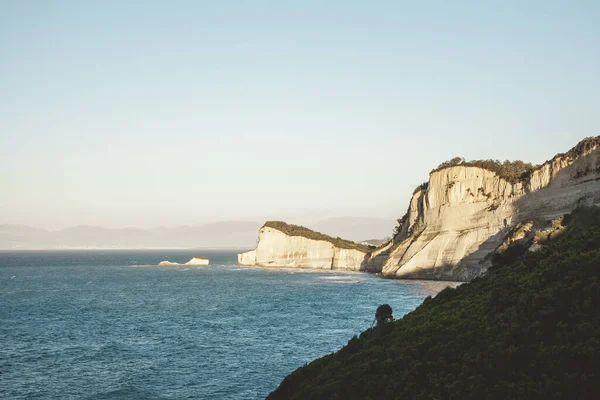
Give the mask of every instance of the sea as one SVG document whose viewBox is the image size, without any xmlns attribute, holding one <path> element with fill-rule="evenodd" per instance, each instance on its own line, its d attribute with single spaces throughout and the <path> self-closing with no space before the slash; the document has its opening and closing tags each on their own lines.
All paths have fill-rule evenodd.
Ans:
<svg viewBox="0 0 600 400">
<path fill-rule="evenodd" d="M 379 279 L 372 274 L 292 269 L 269 269 L 238 266 L 236 250 L 80 250 L 76 251 L 0 251 L 0 399 L 264 399 L 291 372 L 315 359 L 340 349 L 350 339 L 372 325 L 376 308 L 385 303 L 391 305 L 396 319 L 413 310 L 428 296 L 433 296 L 447 285 L 443 283 Z M 158 267 L 159 261 L 166 260 L 184 263 L 196 255 L 211 258 L 209 267 L 170 266 Z"/>
</svg>

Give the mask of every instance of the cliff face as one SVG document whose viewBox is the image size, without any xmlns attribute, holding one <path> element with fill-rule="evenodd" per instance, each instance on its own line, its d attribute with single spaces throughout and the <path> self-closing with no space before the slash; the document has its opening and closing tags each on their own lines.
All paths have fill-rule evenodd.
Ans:
<svg viewBox="0 0 600 400">
<path fill-rule="evenodd" d="M 260 229 L 258 243 L 255 249 L 238 255 L 238 264 L 243 265 L 253 265 L 265 267 L 289 267 L 323 269 L 334 269 L 356 271 L 361 270 L 367 251 L 362 249 L 354 248 L 342 248 L 327 240 L 317 240 L 299 235 L 291 235 L 269 226 L 265 226 Z"/>
<path fill-rule="evenodd" d="M 416 190 L 411 200 L 407 217 L 392 241 L 371 253 L 365 267 L 368 271 L 381 272 L 385 277 L 453 280 L 468 281 L 485 272 L 491 265 L 491 255 L 519 223 L 532 223 L 537 230 L 546 227 L 551 220 L 570 212 L 580 205 L 600 205 L 600 157 L 599 140 L 595 139 L 586 146 L 579 146 L 566 154 L 560 155 L 533 171 L 527 178 L 511 183 L 489 170 L 477 167 L 460 165 L 442 169 L 431 173 L 428 185 Z"/>
</svg>

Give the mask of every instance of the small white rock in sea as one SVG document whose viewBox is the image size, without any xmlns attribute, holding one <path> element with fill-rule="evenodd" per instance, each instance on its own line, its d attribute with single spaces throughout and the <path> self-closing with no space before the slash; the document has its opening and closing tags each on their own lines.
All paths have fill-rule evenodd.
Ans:
<svg viewBox="0 0 600 400">
<path fill-rule="evenodd" d="M 198 256 L 194 256 L 191 260 L 184 264 L 166 261 L 162 261 L 157 265 L 162 266 L 205 266 L 209 265 L 209 259 L 204 257 Z"/>
</svg>

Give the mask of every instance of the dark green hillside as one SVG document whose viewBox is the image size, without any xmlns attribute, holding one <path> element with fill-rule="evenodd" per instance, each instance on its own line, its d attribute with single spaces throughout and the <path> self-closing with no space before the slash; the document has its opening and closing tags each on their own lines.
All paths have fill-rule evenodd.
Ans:
<svg viewBox="0 0 600 400">
<path fill-rule="evenodd" d="M 495 266 L 483 277 L 453 289 L 446 289 L 433 298 L 427 298 L 417 310 L 389 325 L 389 331 L 366 331 L 338 352 L 315 361 L 293 372 L 269 398 L 274 399 L 577 399 L 600 399 L 600 209 L 582 209 L 565 218 L 568 229 L 563 235 L 548 242 L 541 251 L 519 255 L 512 264 Z"/>
</svg>

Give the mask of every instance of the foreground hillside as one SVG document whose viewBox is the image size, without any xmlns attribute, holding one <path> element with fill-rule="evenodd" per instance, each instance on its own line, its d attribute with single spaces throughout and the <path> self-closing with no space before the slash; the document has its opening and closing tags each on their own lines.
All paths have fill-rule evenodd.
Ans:
<svg viewBox="0 0 600 400">
<path fill-rule="evenodd" d="M 600 398 L 600 236 L 600 208 L 578 209 L 562 222 L 568 227 L 559 235 L 551 236 L 540 251 L 520 254 L 518 248 L 504 254 L 503 260 L 488 270 L 487 274 L 455 289 L 446 289 L 433 298 L 427 298 L 419 308 L 383 329 L 365 332 L 338 352 L 315 361 L 294 371 L 268 399 L 382 399 L 416 399 L 553 398 Z"/>
</svg>

